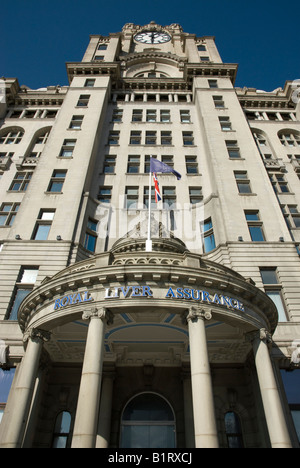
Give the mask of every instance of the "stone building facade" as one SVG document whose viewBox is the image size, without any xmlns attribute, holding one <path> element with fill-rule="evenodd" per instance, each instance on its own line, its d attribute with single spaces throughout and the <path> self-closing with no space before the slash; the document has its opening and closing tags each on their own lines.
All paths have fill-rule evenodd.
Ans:
<svg viewBox="0 0 300 468">
<path fill-rule="evenodd" d="M 0 374 L 0 447 L 168 448 L 237 447 L 299 447 L 300 419 L 300 266 L 299 255 L 300 229 L 300 111 L 292 81 L 272 92 L 235 87 L 237 65 L 222 62 L 213 37 L 200 37 L 183 31 L 178 23 L 163 27 L 153 22 L 145 25 L 126 24 L 121 32 L 107 36 L 93 35 L 81 62 L 66 62 L 69 86 L 51 86 L 33 91 L 12 78 L 4 78 L 5 96 L 0 105 L 0 291 Z M 172 172 L 157 173 L 161 198 L 157 203 L 149 161 L 158 160 L 182 175 L 177 179 Z"/>
</svg>

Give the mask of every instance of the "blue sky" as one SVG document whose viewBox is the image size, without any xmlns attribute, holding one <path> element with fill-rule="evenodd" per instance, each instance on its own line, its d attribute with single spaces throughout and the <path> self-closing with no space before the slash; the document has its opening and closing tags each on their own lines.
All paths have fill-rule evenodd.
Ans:
<svg viewBox="0 0 300 468">
<path fill-rule="evenodd" d="M 283 87 L 286 80 L 300 79 L 299 19 L 300 7 L 300 0 L 291 0 L 287 2 L 256 0 L 245 2 L 234 0 L 112 0 L 16 0 L 3 2 L 1 9 L 1 45 L 0 76 L 17 77 L 20 84 L 24 84 L 33 89 L 50 85 L 68 85 L 65 63 L 69 61 L 81 61 L 91 34 L 107 35 L 111 32 L 119 32 L 125 23 L 131 22 L 142 26 L 153 20 L 162 25 L 179 23 L 185 32 L 203 36 L 214 36 L 223 62 L 239 64 L 236 86 L 244 86 L 271 91 L 278 87 Z"/>
</svg>

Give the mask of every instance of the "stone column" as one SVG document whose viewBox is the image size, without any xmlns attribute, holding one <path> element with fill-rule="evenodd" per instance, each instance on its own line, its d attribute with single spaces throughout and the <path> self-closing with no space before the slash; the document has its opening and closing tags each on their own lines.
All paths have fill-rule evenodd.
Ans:
<svg viewBox="0 0 300 468">
<path fill-rule="evenodd" d="M 102 381 L 102 387 L 100 407 L 99 415 L 98 428 L 96 442 L 96 448 L 108 448 L 110 439 L 111 417 L 113 389 L 114 373 L 104 373 Z"/>
<path fill-rule="evenodd" d="M 185 432 L 185 436 L 186 448 L 194 448 L 195 446 L 194 424 L 193 413 L 192 390 L 191 385 L 191 381 L 190 372 L 187 376 L 187 372 L 183 372 L 183 384 L 184 406 L 184 410 Z"/>
<path fill-rule="evenodd" d="M 250 336 L 252 342 L 254 353 L 257 372 L 260 388 L 271 444 L 273 448 L 292 448 L 291 442 L 286 423 L 285 417 L 280 398 L 279 392 L 274 374 L 270 355 L 268 347 L 268 343 L 271 343 L 271 335 L 264 329 Z"/>
<path fill-rule="evenodd" d="M 12 401 L 13 407 L 7 409 L 6 418 L 9 422 L 6 426 L 4 441 L 1 445 L 2 448 L 21 448 L 25 430 L 28 418 L 39 365 L 42 348 L 44 341 L 50 340 L 50 333 L 45 331 L 33 328 L 24 334 L 23 342 L 28 341 L 26 351 L 24 355 L 14 388 L 14 393 Z"/>
<path fill-rule="evenodd" d="M 84 312 L 83 319 L 90 319 L 87 337 L 79 393 L 72 443 L 72 448 L 94 448 L 95 446 L 97 427 L 101 386 L 104 346 L 105 322 L 111 321 L 111 315 L 108 310 L 103 308 L 99 309 L 94 308 L 89 311 Z"/>
<path fill-rule="evenodd" d="M 192 392 L 195 436 L 195 448 L 218 448 L 218 438 L 215 418 L 213 394 L 210 369 L 207 346 L 205 328 L 205 320 L 211 319 L 211 313 L 196 307 L 191 307 L 187 316 L 189 335 L 190 351 L 191 373 Z"/>
</svg>

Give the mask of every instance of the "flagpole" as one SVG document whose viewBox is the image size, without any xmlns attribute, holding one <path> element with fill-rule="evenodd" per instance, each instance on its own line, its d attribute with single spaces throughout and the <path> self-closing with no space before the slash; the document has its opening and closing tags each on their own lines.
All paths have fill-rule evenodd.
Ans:
<svg viewBox="0 0 300 468">
<path fill-rule="evenodd" d="M 151 172 L 151 168 L 149 168 L 149 185 L 148 204 L 148 237 L 146 241 L 146 251 L 151 253 L 152 249 L 151 230 L 151 184 L 152 186 L 151 179 L 152 174 Z"/>
</svg>

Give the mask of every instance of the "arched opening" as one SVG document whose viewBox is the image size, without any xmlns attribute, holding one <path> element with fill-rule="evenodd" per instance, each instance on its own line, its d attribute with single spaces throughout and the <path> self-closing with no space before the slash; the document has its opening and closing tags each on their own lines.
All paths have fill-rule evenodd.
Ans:
<svg viewBox="0 0 300 468">
<path fill-rule="evenodd" d="M 160 396 L 154 393 L 142 393 L 130 400 L 126 406 L 122 416 L 121 425 L 120 448 L 176 448 L 175 416 L 172 409 L 166 400 Z"/>
</svg>

